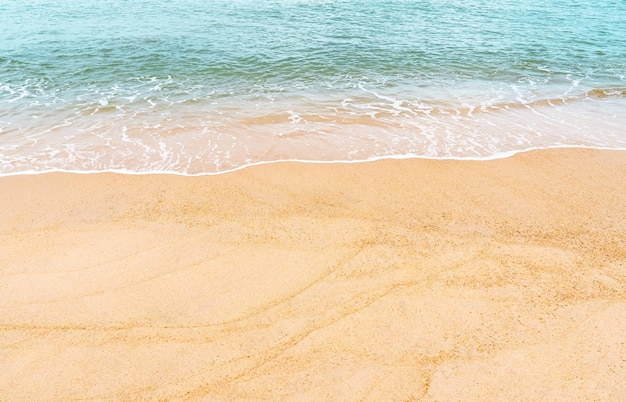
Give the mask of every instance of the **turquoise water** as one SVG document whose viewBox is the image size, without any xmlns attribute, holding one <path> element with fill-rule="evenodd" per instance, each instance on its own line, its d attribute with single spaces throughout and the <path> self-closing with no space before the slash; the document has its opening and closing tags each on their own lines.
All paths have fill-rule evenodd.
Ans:
<svg viewBox="0 0 626 402">
<path fill-rule="evenodd" d="M 104 1 L 0 0 L 0 174 L 53 170 L 115 170 L 137 172 L 213 173 L 259 162 L 290 159 L 321 161 L 370 159 L 391 156 L 488 159 L 527 149 L 565 146 L 626 148 L 626 1 L 609 0 L 596 3 L 571 0 L 538 1 L 366 0 L 236 0 Z"/>
</svg>

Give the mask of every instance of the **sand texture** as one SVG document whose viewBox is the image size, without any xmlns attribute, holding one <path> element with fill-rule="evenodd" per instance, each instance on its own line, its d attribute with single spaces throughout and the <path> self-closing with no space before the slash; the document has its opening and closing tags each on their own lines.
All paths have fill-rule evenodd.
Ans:
<svg viewBox="0 0 626 402">
<path fill-rule="evenodd" d="M 500 400 L 626 400 L 626 152 L 590 150 L 551 150 L 526 153 L 495 161 L 390 160 L 356 164 L 276 163 L 216 176 L 193 177 L 104 174 L 83 175 L 58 173 L 0 178 L 0 400 L 325 400 L 329 401 Z"/>
</svg>

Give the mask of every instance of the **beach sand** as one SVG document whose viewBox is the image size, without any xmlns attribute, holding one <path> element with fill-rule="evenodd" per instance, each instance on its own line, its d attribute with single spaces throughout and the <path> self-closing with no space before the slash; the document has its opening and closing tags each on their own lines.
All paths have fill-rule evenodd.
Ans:
<svg viewBox="0 0 626 402">
<path fill-rule="evenodd" d="M 189 177 L 160 175 L 78 174 L 55 173 L 0 178 L 0 400 L 391 400 L 625 400 L 626 389 L 626 152 L 579 149 L 534 151 L 495 161 L 388 160 L 355 164 L 274 163 L 215 176 Z"/>
</svg>

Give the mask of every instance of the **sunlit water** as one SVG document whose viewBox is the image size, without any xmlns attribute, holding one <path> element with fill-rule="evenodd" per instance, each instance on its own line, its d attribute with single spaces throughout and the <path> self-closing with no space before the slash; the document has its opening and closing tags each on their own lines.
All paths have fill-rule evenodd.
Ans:
<svg viewBox="0 0 626 402">
<path fill-rule="evenodd" d="M 444 0 L 234 0 L 106 1 L 0 0 L 0 174 L 57 169 L 92 171 L 171 172 L 194 174 L 221 172 L 252 163 L 290 159 L 319 161 L 360 160 L 391 156 L 484 159 L 510 154 L 520 150 L 563 146 L 626 148 L 626 3 L 622 0 L 595 2 L 571 0 L 462 1 Z"/>
</svg>

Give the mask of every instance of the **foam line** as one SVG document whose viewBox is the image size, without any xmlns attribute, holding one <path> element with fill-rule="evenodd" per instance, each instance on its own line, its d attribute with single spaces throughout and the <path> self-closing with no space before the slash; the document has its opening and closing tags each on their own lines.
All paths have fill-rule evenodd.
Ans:
<svg viewBox="0 0 626 402">
<path fill-rule="evenodd" d="M 484 157 L 437 157 L 409 154 L 378 156 L 365 159 L 353 160 L 316 160 L 294 159 L 282 159 L 267 161 L 262 161 L 244 164 L 235 168 L 216 172 L 204 172 L 192 174 L 174 171 L 165 171 L 153 170 L 140 172 L 122 169 L 88 170 L 50 169 L 40 171 L 34 170 L 4 173 L 0 173 L 0 177 L 6 177 L 26 175 L 36 175 L 53 173 L 88 174 L 95 174 L 110 173 L 128 175 L 169 175 L 189 177 L 214 176 L 223 174 L 227 174 L 252 167 L 280 163 L 328 164 L 353 164 L 373 162 L 383 160 L 403 160 L 412 159 L 452 161 L 488 161 L 508 158 L 518 154 L 536 151 L 556 149 L 585 149 L 615 151 L 626 151 L 626 147 L 602 147 L 563 145 L 564 146 L 533 147 L 517 150 L 498 153 Z"/>
</svg>

